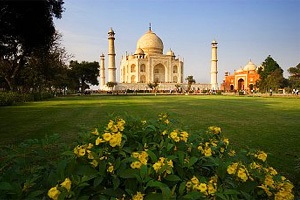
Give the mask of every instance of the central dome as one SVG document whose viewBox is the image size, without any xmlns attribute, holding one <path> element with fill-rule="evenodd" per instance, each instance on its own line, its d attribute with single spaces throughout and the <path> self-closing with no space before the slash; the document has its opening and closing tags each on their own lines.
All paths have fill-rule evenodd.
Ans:
<svg viewBox="0 0 300 200">
<path fill-rule="evenodd" d="M 149 30 L 149 31 L 142 36 L 138 41 L 137 44 L 136 49 L 141 48 L 145 53 L 150 54 L 163 54 L 163 43 L 161 39 L 150 29 Z"/>
</svg>

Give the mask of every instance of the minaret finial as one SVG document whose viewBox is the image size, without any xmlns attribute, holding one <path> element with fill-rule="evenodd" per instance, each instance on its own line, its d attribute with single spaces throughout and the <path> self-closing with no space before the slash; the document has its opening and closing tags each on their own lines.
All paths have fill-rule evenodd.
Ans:
<svg viewBox="0 0 300 200">
<path fill-rule="evenodd" d="M 149 31 L 151 31 L 151 23 L 149 23 Z"/>
</svg>

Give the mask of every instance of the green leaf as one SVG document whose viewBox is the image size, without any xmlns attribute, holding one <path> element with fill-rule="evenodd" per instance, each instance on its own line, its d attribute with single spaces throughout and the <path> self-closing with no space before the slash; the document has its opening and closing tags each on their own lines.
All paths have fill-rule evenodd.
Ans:
<svg viewBox="0 0 300 200">
<path fill-rule="evenodd" d="M 114 178 L 113 178 L 112 182 L 113 180 L 113 187 L 115 191 L 119 186 L 120 184 L 120 179 L 116 177 Z"/>
<path fill-rule="evenodd" d="M 170 174 L 172 175 L 167 175 L 164 179 L 168 181 L 171 181 L 176 182 L 181 181 L 180 177 L 176 175 Z"/>
<path fill-rule="evenodd" d="M 120 173 L 120 178 L 136 178 L 136 177 L 138 174 L 138 170 L 134 169 L 127 169 L 121 172 Z"/>
<path fill-rule="evenodd" d="M 140 169 L 140 176 L 143 181 L 146 177 L 147 175 L 147 165 L 142 165 Z"/>
<path fill-rule="evenodd" d="M 149 187 L 158 187 L 162 192 L 164 200 L 165 199 L 169 199 L 171 196 L 171 191 L 168 186 L 168 185 L 165 184 L 161 182 L 152 180 L 148 182 L 146 188 Z"/>
<path fill-rule="evenodd" d="M 95 178 L 94 181 L 94 187 L 96 187 L 101 184 L 103 180 L 103 176 L 99 176 Z"/>
<path fill-rule="evenodd" d="M 149 194 L 148 194 L 145 196 L 145 200 L 157 200 L 164 199 L 162 194 L 158 193 L 151 193 Z"/>
<path fill-rule="evenodd" d="M 190 192 L 186 195 L 183 197 L 186 199 L 193 200 L 196 199 L 194 200 L 198 199 L 196 200 L 201 199 L 205 199 L 201 193 L 196 191 L 191 191 L 193 192 Z"/>
<path fill-rule="evenodd" d="M 179 195 L 182 196 L 183 195 L 186 188 L 186 182 L 185 181 L 181 183 L 179 187 Z"/>
<path fill-rule="evenodd" d="M 157 162 L 157 160 L 158 160 L 156 155 L 150 150 L 147 150 L 147 153 L 149 157 L 150 157 L 153 162 Z"/>
<path fill-rule="evenodd" d="M 225 189 L 223 193 L 226 194 L 233 194 L 236 195 L 241 193 L 236 190 L 230 189 L 226 189 L 226 191 Z"/>
<path fill-rule="evenodd" d="M 13 187 L 10 183 L 6 182 L 0 182 L 0 190 L 13 190 Z"/>
<path fill-rule="evenodd" d="M 195 157 L 191 157 L 189 160 L 188 167 L 192 167 L 198 160 L 199 159 Z"/>
</svg>

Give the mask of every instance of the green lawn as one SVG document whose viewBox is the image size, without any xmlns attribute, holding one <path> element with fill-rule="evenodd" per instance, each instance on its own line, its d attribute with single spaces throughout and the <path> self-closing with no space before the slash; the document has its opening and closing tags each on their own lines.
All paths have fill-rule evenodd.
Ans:
<svg viewBox="0 0 300 200">
<path fill-rule="evenodd" d="M 299 173 L 295 173 L 295 167 L 296 161 L 300 156 L 300 98 L 284 98 L 276 97 L 272 98 L 252 97 L 214 96 L 140 96 L 120 96 L 100 96 L 68 97 L 57 98 L 49 101 L 27 103 L 16 106 L 6 107 L 0 107 L 0 145 L 17 143 L 29 138 L 41 138 L 46 134 L 58 133 L 61 137 L 63 141 L 69 144 L 75 140 L 79 132 L 86 132 L 97 126 L 106 124 L 111 114 L 120 115 L 125 115 L 125 113 L 143 118 L 156 118 L 159 113 L 166 112 L 171 114 L 171 118 L 174 118 L 193 130 L 205 130 L 208 126 L 216 125 L 221 127 L 225 136 L 229 138 L 231 142 L 236 148 L 247 147 L 259 149 L 263 150 L 269 154 L 269 163 L 285 175 L 297 182 L 300 182 L 300 177 Z"/>
</svg>

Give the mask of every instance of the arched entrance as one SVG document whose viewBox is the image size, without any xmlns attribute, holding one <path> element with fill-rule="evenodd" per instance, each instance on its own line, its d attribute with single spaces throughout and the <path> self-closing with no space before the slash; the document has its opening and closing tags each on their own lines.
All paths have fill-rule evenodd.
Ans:
<svg viewBox="0 0 300 200">
<path fill-rule="evenodd" d="M 154 73 L 154 82 L 165 82 L 165 67 L 161 64 L 159 64 L 155 66 L 153 70 L 155 71 L 153 71 Z"/>
<path fill-rule="evenodd" d="M 147 82 L 146 81 L 146 78 L 143 74 L 140 78 L 140 82 L 143 83 Z"/>
<path fill-rule="evenodd" d="M 244 80 L 242 78 L 238 80 L 238 90 L 244 90 Z"/>
</svg>

